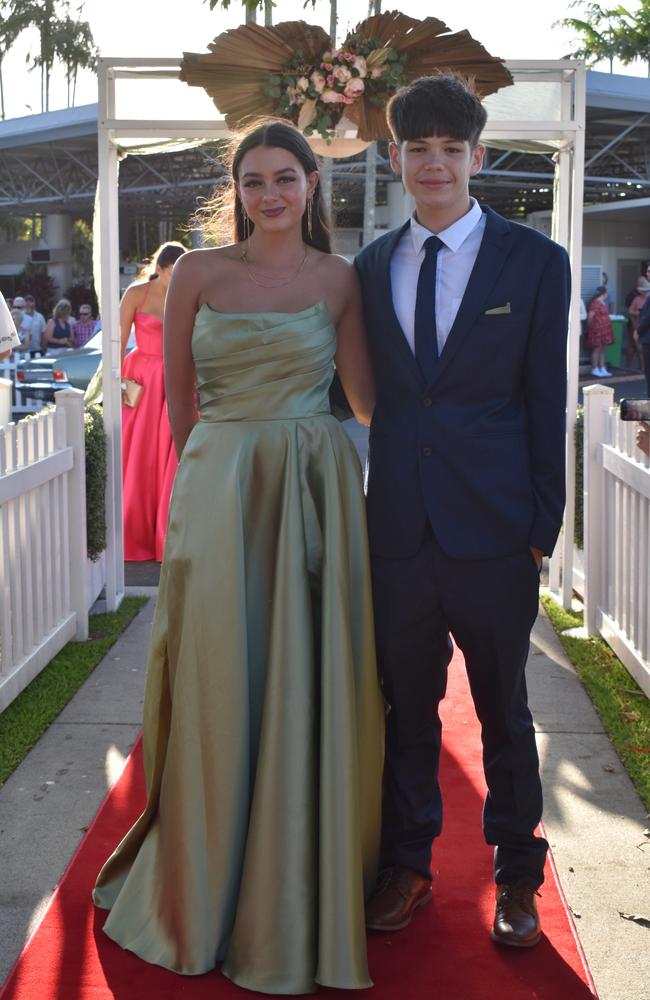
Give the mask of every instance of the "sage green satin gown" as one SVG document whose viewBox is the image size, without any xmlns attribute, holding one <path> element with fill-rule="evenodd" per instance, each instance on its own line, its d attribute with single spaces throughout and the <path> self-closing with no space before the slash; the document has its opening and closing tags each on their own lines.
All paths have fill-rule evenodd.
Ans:
<svg viewBox="0 0 650 1000">
<path fill-rule="evenodd" d="M 192 340 L 202 413 L 187 442 L 175 481 L 149 659 L 144 714 L 144 749 L 148 796 L 146 810 L 103 867 L 93 894 L 97 905 L 112 909 L 103 928 L 112 939 L 150 962 L 189 975 L 204 973 L 221 960 L 223 973 L 240 986 L 268 993 L 303 993 L 324 986 L 359 989 L 369 986 L 363 902 L 374 882 L 379 843 L 384 711 L 377 680 L 364 504 L 359 460 L 350 440 L 328 410 L 336 332 L 323 302 L 297 313 L 223 314 L 202 306 L 197 316 Z"/>
</svg>

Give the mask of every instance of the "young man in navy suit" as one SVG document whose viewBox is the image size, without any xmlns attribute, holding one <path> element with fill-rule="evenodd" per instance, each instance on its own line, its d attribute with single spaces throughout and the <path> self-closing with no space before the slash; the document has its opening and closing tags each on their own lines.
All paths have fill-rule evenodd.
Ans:
<svg viewBox="0 0 650 1000">
<path fill-rule="evenodd" d="M 481 170 L 484 151 L 478 140 L 487 116 L 476 94 L 458 77 L 442 75 L 418 80 L 399 91 L 388 106 L 391 164 L 417 205 L 410 221 L 364 248 L 355 261 L 363 289 L 366 326 L 379 394 L 370 432 L 367 500 L 379 665 L 388 711 L 381 873 L 366 914 L 369 928 L 390 931 L 408 925 L 416 908 L 431 901 L 431 848 L 442 826 L 442 801 L 437 777 L 442 734 L 438 706 L 445 693 L 451 634 L 464 655 L 474 703 L 481 725 L 487 794 L 483 819 L 486 841 L 495 847 L 496 913 L 491 936 L 500 943 L 526 948 L 541 938 L 535 897 L 542 882 L 547 842 L 535 833 L 543 809 L 539 765 L 524 676 L 530 633 L 538 611 L 538 583 L 543 554 L 551 554 L 560 529 L 564 504 L 566 344 L 570 278 L 566 251 L 543 235 L 480 207 L 469 194 L 469 179 Z"/>
</svg>

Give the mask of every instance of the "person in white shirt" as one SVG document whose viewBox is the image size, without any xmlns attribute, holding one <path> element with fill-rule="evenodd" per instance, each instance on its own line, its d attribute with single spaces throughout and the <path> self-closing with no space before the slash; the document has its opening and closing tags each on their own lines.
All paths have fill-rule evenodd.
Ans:
<svg viewBox="0 0 650 1000">
<path fill-rule="evenodd" d="M 451 634 L 463 653 L 475 708 L 482 725 L 487 796 L 483 818 L 485 840 L 495 848 L 496 907 L 491 937 L 500 944 L 530 948 L 542 937 L 534 896 L 543 881 L 547 842 L 536 831 L 543 810 L 539 764 L 524 678 L 531 629 L 538 611 L 539 574 L 543 555 L 552 553 L 561 525 L 564 505 L 564 455 L 569 269 L 566 251 L 540 233 L 481 208 L 469 193 L 469 180 L 481 170 L 484 149 L 478 142 L 487 118 L 478 96 L 459 76 L 443 75 L 416 80 L 396 93 L 388 107 L 391 166 L 417 204 L 411 220 L 365 247 L 355 260 L 362 287 L 366 328 L 377 388 L 377 400 L 370 428 L 367 503 L 378 661 L 387 711 L 381 873 L 365 914 L 368 928 L 392 933 L 408 924 L 416 911 L 432 899 L 431 850 L 442 826 L 442 797 L 437 779 L 442 727 L 437 708 L 445 693 Z"/>
<path fill-rule="evenodd" d="M 25 336 L 23 343 L 30 350 L 31 354 L 41 353 L 43 348 L 42 339 L 44 333 L 47 325 L 44 316 L 36 310 L 36 303 L 33 295 L 28 294 L 24 296 L 23 318 L 21 326 L 21 330 Z"/>
</svg>

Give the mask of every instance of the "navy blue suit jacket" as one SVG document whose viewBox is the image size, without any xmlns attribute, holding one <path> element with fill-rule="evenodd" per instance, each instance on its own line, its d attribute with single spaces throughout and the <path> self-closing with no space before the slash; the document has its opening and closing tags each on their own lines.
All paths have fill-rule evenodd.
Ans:
<svg viewBox="0 0 650 1000">
<path fill-rule="evenodd" d="M 507 220 L 488 209 L 483 240 L 453 327 L 436 365 L 432 381 L 427 384 L 396 317 L 391 294 L 390 259 L 408 224 L 381 237 L 361 251 L 355 262 L 362 286 L 366 328 L 377 385 L 377 402 L 370 429 L 367 504 L 371 553 L 388 557 L 408 557 L 418 550 L 428 517 L 440 546 L 453 558 L 474 559 L 508 556 L 534 546 L 551 553 L 561 526 L 565 497 L 566 336 L 570 288 L 569 262 L 565 250 L 540 233 Z"/>
</svg>

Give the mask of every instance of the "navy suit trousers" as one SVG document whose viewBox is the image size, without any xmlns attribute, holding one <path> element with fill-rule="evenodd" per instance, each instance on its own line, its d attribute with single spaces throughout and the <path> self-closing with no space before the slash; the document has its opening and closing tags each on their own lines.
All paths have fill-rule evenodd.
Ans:
<svg viewBox="0 0 650 1000">
<path fill-rule="evenodd" d="M 536 888 L 541 884 L 548 843 L 534 832 L 542 814 L 542 795 L 533 722 L 528 707 L 524 671 L 528 654 L 530 633 L 538 611 L 539 576 L 533 555 L 528 548 L 512 556 L 478 560 L 460 560 L 449 557 L 441 548 L 428 524 L 417 554 L 405 559 L 372 556 L 372 571 L 379 667 L 388 710 L 381 865 L 406 865 L 430 877 L 431 846 L 442 828 L 442 800 L 437 777 L 442 737 L 438 707 L 445 693 L 450 654 L 449 632 L 464 654 L 473 701 L 482 728 L 483 762 L 488 790 L 482 822 L 487 843 L 495 846 L 495 881 L 499 883 L 523 879 Z"/>
</svg>

